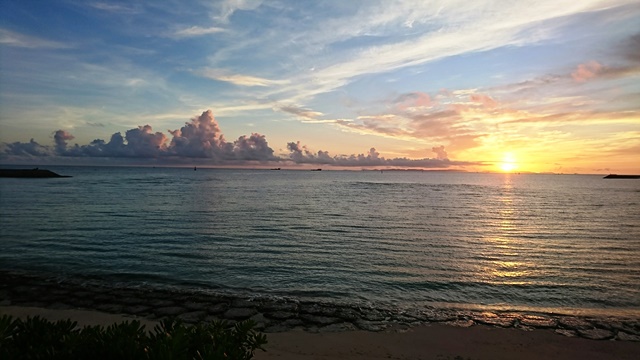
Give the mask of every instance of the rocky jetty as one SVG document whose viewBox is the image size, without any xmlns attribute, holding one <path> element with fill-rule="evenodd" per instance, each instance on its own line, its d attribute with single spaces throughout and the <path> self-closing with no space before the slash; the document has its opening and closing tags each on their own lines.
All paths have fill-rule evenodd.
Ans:
<svg viewBox="0 0 640 360">
<path fill-rule="evenodd" d="M 0 306 L 30 306 L 57 309 L 70 309 L 75 308 L 97 310 L 108 313 L 133 315 L 150 319 L 177 318 L 189 323 L 222 319 L 232 322 L 253 319 L 258 325 L 258 329 L 267 333 L 280 332 L 296 329 L 312 332 L 335 332 L 352 330 L 381 331 L 392 329 L 407 329 L 411 327 L 431 323 L 444 323 L 452 326 L 467 327 L 478 325 L 508 328 L 516 328 L 526 331 L 536 329 L 550 329 L 561 335 L 599 340 L 640 341 L 640 318 L 614 318 L 576 317 L 552 314 L 517 312 L 485 312 L 464 310 L 423 308 L 410 311 L 336 304 L 299 301 L 293 299 L 245 298 L 186 290 L 176 290 L 152 288 L 108 286 L 100 283 L 62 281 L 54 279 L 0 272 Z"/>
<path fill-rule="evenodd" d="M 605 175 L 604 179 L 640 179 L 640 175 L 622 175 L 614 174 L 610 174 L 606 176 Z"/>
<path fill-rule="evenodd" d="M 71 177 L 67 176 L 60 175 L 49 170 L 35 168 L 33 169 L 0 169 L 0 177 L 23 178 L 50 178 Z"/>
</svg>

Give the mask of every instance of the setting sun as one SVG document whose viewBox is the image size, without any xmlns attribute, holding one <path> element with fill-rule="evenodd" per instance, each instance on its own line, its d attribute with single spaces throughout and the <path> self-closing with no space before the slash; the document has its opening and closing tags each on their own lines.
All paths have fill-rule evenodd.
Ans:
<svg viewBox="0 0 640 360">
<path fill-rule="evenodd" d="M 501 164 L 500 165 L 500 169 L 504 172 L 511 172 L 515 170 L 518 166 L 516 162 L 515 158 L 512 153 L 505 153 Z"/>
</svg>

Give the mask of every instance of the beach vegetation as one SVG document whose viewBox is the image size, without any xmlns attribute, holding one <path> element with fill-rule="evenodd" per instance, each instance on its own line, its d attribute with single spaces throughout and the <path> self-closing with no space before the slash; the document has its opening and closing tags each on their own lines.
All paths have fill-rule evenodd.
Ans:
<svg viewBox="0 0 640 360">
<path fill-rule="evenodd" d="M 91 326 L 79 327 L 77 323 L 70 320 L 50 321 L 37 316 L 21 320 L 5 314 L 0 319 L 0 359 L 166 359 L 177 360 L 252 359 L 256 349 L 264 350 L 267 340 L 265 335 L 255 330 L 256 323 L 249 320 L 232 325 L 225 321 L 218 321 L 188 325 L 178 320 L 163 320 L 149 332 L 139 321 L 126 321 L 108 326 Z"/>
</svg>

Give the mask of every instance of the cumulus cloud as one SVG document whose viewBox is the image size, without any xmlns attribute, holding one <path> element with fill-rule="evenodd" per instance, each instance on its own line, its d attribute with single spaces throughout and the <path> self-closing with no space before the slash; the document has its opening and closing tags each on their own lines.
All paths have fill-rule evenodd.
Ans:
<svg viewBox="0 0 640 360">
<path fill-rule="evenodd" d="M 52 151 L 49 147 L 41 145 L 32 139 L 27 143 L 17 142 L 5 144 L 0 145 L 0 152 L 6 154 L 4 155 L 13 156 L 40 157 L 52 155 Z"/>
<path fill-rule="evenodd" d="M 62 153 L 66 150 L 67 145 L 67 141 L 70 140 L 74 139 L 74 136 L 67 132 L 62 130 L 58 130 L 54 132 L 54 137 L 55 147 L 57 152 Z"/>
<path fill-rule="evenodd" d="M 434 147 L 433 150 L 437 154 L 438 158 L 424 158 L 420 159 L 398 158 L 394 158 L 388 159 L 383 157 L 377 152 L 375 148 L 371 148 L 368 152 L 360 154 L 344 155 L 339 155 L 331 156 L 328 151 L 321 151 L 313 152 L 299 142 L 291 142 L 287 144 L 290 160 L 298 164 L 303 164 L 326 165 L 344 167 L 393 167 L 424 168 L 441 169 L 453 166 L 482 165 L 481 163 L 475 162 L 452 161 L 448 159 L 444 146 Z"/>
</svg>

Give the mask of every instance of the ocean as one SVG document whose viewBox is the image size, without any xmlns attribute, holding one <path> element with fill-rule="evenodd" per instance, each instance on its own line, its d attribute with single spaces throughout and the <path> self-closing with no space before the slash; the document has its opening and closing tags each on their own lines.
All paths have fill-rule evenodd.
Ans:
<svg viewBox="0 0 640 360">
<path fill-rule="evenodd" d="M 498 174 L 416 171 L 317 171 L 121 167 L 52 167 L 47 168 L 72 178 L 30 179 L 0 178 L 0 271 L 115 284 L 119 286 L 167 288 L 246 296 L 256 296 L 407 309 L 440 308 L 516 310 L 563 313 L 640 316 L 640 180 L 604 179 L 598 175 Z"/>
</svg>

